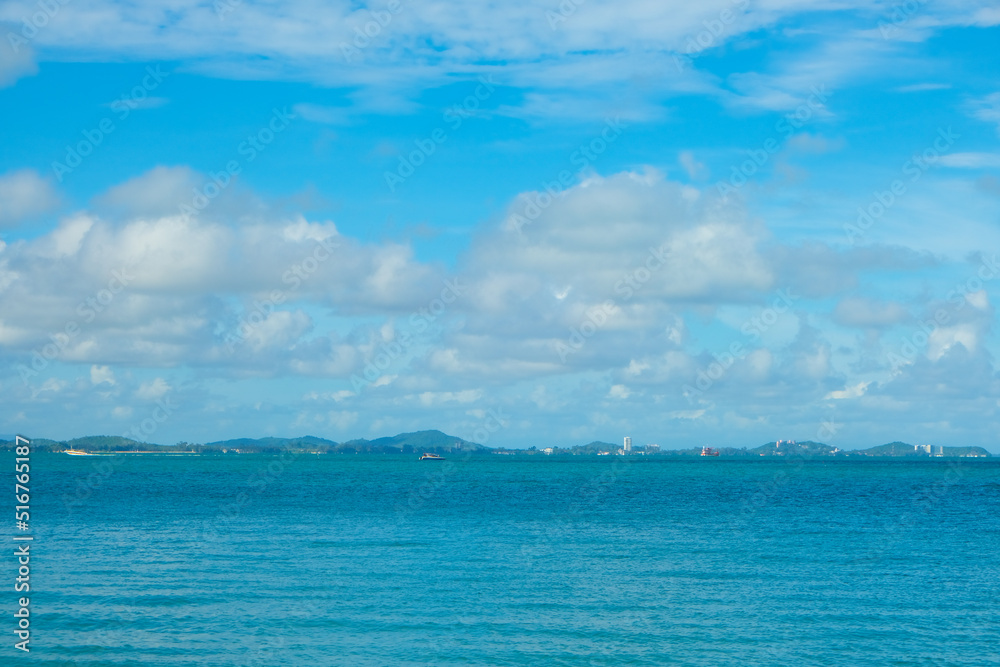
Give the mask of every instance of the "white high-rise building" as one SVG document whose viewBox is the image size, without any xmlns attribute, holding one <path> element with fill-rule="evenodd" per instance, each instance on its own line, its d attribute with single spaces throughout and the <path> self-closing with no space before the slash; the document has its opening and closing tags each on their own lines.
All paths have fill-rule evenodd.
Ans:
<svg viewBox="0 0 1000 667">
<path fill-rule="evenodd" d="M 623 449 L 625 453 L 630 453 L 632 450 L 632 442 L 631 437 L 625 435 Z"/>
</svg>

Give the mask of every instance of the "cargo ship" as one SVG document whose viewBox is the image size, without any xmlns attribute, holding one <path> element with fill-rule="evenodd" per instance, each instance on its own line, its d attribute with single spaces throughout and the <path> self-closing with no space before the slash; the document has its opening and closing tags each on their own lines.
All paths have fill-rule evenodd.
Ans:
<svg viewBox="0 0 1000 667">
<path fill-rule="evenodd" d="M 707 446 L 703 446 L 700 456 L 713 456 L 717 457 L 720 455 L 718 450 Z"/>
</svg>

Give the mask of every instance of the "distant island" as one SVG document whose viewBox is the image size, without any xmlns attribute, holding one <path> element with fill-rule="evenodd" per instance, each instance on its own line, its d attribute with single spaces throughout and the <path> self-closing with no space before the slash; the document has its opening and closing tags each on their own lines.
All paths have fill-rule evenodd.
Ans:
<svg viewBox="0 0 1000 667">
<path fill-rule="evenodd" d="M 627 451 L 618 445 L 597 441 L 567 448 L 552 447 L 521 449 L 491 448 L 434 430 L 426 430 L 370 440 L 356 439 L 340 443 L 315 436 L 288 438 L 267 437 L 258 439 L 242 438 L 200 444 L 185 442 L 169 445 L 146 443 L 119 436 L 90 436 L 61 441 L 38 438 L 31 440 L 35 451 L 63 452 L 70 451 L 89 454 L 131 454 L 154 453 L 217 454 L 229 455 L 292 452 L 319 454 L 395 454 L 412 455 L 426 452 L 438 454 L 535 456 L 556 455 L 590 456 L 620 455 L 670 457 L 693 457 L 702 455 L 703 447 L 661 451 L 657 445 L 637 446 Z M 963 457 L 985 458 L 991 456 L 987 450 L 976 446 L 956 447 L 937 445 L 913 445 L 901 442 L 894 442 L 859 450 L 844 450 L 827 444 L 810 441 L 801 442 L 778 440 L 751 449 L 721 446 L 714 449 L 721 458 L 752 458 L 773 456 L 807 458 L 830 457 L 904 457 L 908 458 Z M 14 440 L 0 440 L 0 450 L 11 450 L 15 445 Z"/>
</svg>

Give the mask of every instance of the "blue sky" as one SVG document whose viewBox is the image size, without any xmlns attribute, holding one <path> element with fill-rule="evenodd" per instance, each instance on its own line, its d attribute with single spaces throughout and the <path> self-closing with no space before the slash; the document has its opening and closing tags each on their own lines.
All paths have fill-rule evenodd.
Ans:
<svg viewBox="0 0 1000 667">
<path fill-rule="evenodd" d="M 0 363 L 0 432 L 55 438 L 130 432 L 154 443 L 311 434 L 340 440 L 431 428 L 508 447 L 570 445 L 629 436 L 669 448 L 814 439 L 848 449 L 890 442 L 982 446 L 994 452 L 1000 407 L 995 304 L 1000 293 L 1000 11 L 987 2 L 879 3 L 724 0 L 697 4 L 661 2 L 339 3 L 176 2 L 141 5 L 53 0 L 0 6 Z M 486 432 L 490 409 L 503 416 L 503 428 Z"/>
</svg>

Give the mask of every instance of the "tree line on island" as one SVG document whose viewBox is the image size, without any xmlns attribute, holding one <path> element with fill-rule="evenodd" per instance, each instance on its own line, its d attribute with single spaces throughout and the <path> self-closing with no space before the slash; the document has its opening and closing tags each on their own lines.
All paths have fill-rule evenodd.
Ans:
<svg viewBox="0 0 1000 667">
<path fill-rule="evenodd" d="M 69 450 L 91 453 L 133 452 L 224 454 L 275 453 L 291 451 L 319 454 L 396 454 L 411 455 L 424 453 L 474 455 L 599 455 L 620 453 L 620 445 L 597 441 L 567 448 L 554 447 L 521 449 L 489 448 L 434 429 L 369 440 L 360 438 L 340 443 L 315 436 L 289 438 L 268 437 L 255 439 L 243 438 L 204 443 L 180 442 L 174 445 L 162 445 L 141 442 L 121 436 L 90 436 L 61 441 L 38 438 L 31 441 L 35 451 L 63 452 Z M 894 442 L 859 450 L 845 450 L 818 442 L 774 441 L 754 448 L 717 446 L 720 457 L 734 458 L 770 456 L 825 457 L 990 457 L 985 449 L 973 446 L 955 447 L 935 445 L 913 445 L 901 442 Z M 683 449 L 647 451 L 639 446 L 630 454 L 663 457 L 682 457 L 701 456 L 701 446 Z M 0 449 L 9 450 L 15 446 L 14 438 L 0 441 Z"/>
</svg>

